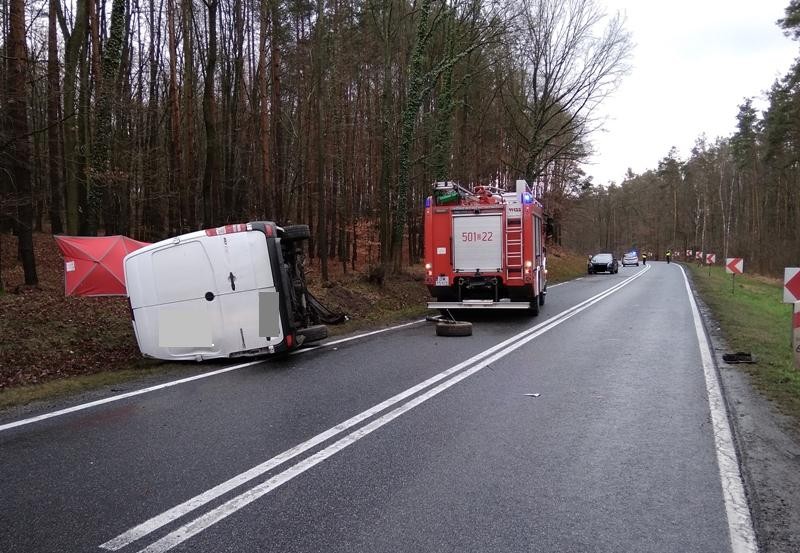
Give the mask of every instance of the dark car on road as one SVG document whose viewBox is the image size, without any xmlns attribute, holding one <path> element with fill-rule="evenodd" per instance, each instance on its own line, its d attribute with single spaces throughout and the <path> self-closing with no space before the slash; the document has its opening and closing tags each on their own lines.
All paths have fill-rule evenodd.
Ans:
<svg viewBox="0 0 800 553">
<path fill-rule="evenodd" d="M 588 265 L 588 274 L 594 274 L 600 272 L 606 272 L 614 274 L 618 272 L 618 262 L 611 253 L 599 253 L 590 258 Z"/>
</svg>

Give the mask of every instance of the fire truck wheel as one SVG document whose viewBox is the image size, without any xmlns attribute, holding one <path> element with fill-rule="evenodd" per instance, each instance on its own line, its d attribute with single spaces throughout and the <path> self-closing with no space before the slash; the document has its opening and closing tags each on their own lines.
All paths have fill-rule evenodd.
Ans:
<svg viewBox="0 0 800 553">
<path fill-rule="evenodd" d="M 540 306 L 544 306 L 546 297 L 546 289 L 545 287 L 545 291 L 539 294 L 538 299 L 539 297 L 539 304 Z"/>
<path fill-rule="evenodd" d="M 283 228 L 283 237 L 289 240 L 302 240 L 310 238 L 310 230 L 308 225 L 302 224 L 297 225 L 289 225 Z"/>
<path fill-rule="evenodd" d="M 540 300 L 534 297 L 533 301 L 530 302 L 528 312 L 533 316 L 538 316 L 539 312 Z"/>
<path fill-rule="evenodd" d="M 457 336 L 472 336 L 472 323 L 465 321 L 455 321 L 447 322 L 443 321 L 436 324 L 436 332 L 437 336 L 448 336 L 452 337 Z"/>
</svg>

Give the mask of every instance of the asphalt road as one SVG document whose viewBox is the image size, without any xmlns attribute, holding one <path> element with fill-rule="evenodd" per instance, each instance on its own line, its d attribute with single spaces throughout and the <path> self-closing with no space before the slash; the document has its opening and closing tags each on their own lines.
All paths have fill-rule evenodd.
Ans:
<svg viewBox="0 0 800 553">
<path fill-rule="evenodd" d="M 0 431 L 0 552 L 76 551 L 343 552 L 369 551 L 502 552 L 746 552 L 731 545 L 731 508 L 721 482 L 715 434 L 698 338 L 683 275 L 678 266 L 652 262 L 647 268 L 621 268 L 617 275 L 593 275 L 552 288 L 539 317 L 492 313 L 469 314 L 475 333 L 469 338 L 437 338 L 430 323 L 417 324 Z"/>
</svg>

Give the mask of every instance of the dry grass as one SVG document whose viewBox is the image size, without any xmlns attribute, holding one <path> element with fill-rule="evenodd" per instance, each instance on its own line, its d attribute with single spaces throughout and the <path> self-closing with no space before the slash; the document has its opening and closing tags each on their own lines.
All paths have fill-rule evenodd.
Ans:
<svg viewBox="0 0 800 553">
<path fill-rule="evenodd" d="M 547 271 L 548 269 L 548 281 L 553 284 L 569 280 L 586 274 L 587 262 L 586 257 L 564 249 L 557 246 L 548 246 Z"/>
</svg>

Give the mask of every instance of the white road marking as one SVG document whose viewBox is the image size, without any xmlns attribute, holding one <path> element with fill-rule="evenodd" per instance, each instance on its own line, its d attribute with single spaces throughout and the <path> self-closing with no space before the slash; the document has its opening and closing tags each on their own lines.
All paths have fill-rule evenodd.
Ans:
<svg viewBox="0 0 800 553">
<path fill-rule="evenodd" d="M 146 552 L 166 551 L 226 517 L 334 454 L 409 410 L 520 347 L 540 335 L 615 292 L 643 274 L 637 274 L 614 286 L 450 368 L 340 424 L 217 486 L 125 532 L 99 547 L 110 550 L 118 550 L 211 501 L 246 482 L 268 471 L 399 402 L 466 368 L 471 367 L 423 394 L 359 429 L 317 453 L 189 523 L 147 547 Z"/>
<path fill-rule="evenodd" d="M 268 359 L 259 359 L 259 360 L 220 369 L 138 390 L 117 395 L 28 418 L 0 425 L 0 432 L 6 430 L 79 411 L 128 398 L 198 380 L 244 368 L 268 361 Z M 313 347 L 294 351 L 295 354 L 322 348 L 388 331 L 406 327 L 426 321 L 422 319 L 406 323 L 329 342 Z"/>
<path fill-rule="evenodd" d="M 113 396 L 63 409 L 24 419 L 1 425 L 0 430 L 1 431 L 68 414 L 112 402 L 175 386 L 181 384 L 229 372 L 254 365 L 264 361 L 254 361 L 217 370 L 157 385 L 142 389 Z"/>
<path fill-rule="evenodd" d="M 684 269 L 678 264 L 683 275 L 690 304 L 701 355 L 712 423 L 719 471 L 728 524 L 732 553 L 756 553 L 758 549 L 748 504 L 745 492 L 726 408 L 709 343 L 705 333 L 701 317 Z"/>
<path fill-rule="evenodd" d="M 306 348 L 299 349 L 292 352 L 291 355 L 296 355 L 315 350 L 366 337 L 413 325 L 415 325 L 426 321 L 426 319 L 421 319 L 390 327 L 360 334 L 320 344 Z"/>
<path fill-rule="evenodd" d="M 426 319 L 421 319 L 390 327 L 361 334 L 324 343 L 319 346 L 321 347 L 326 347 L 362 338 L 397 329 L 421 323 L 426 322 Z"/>
</svg>

